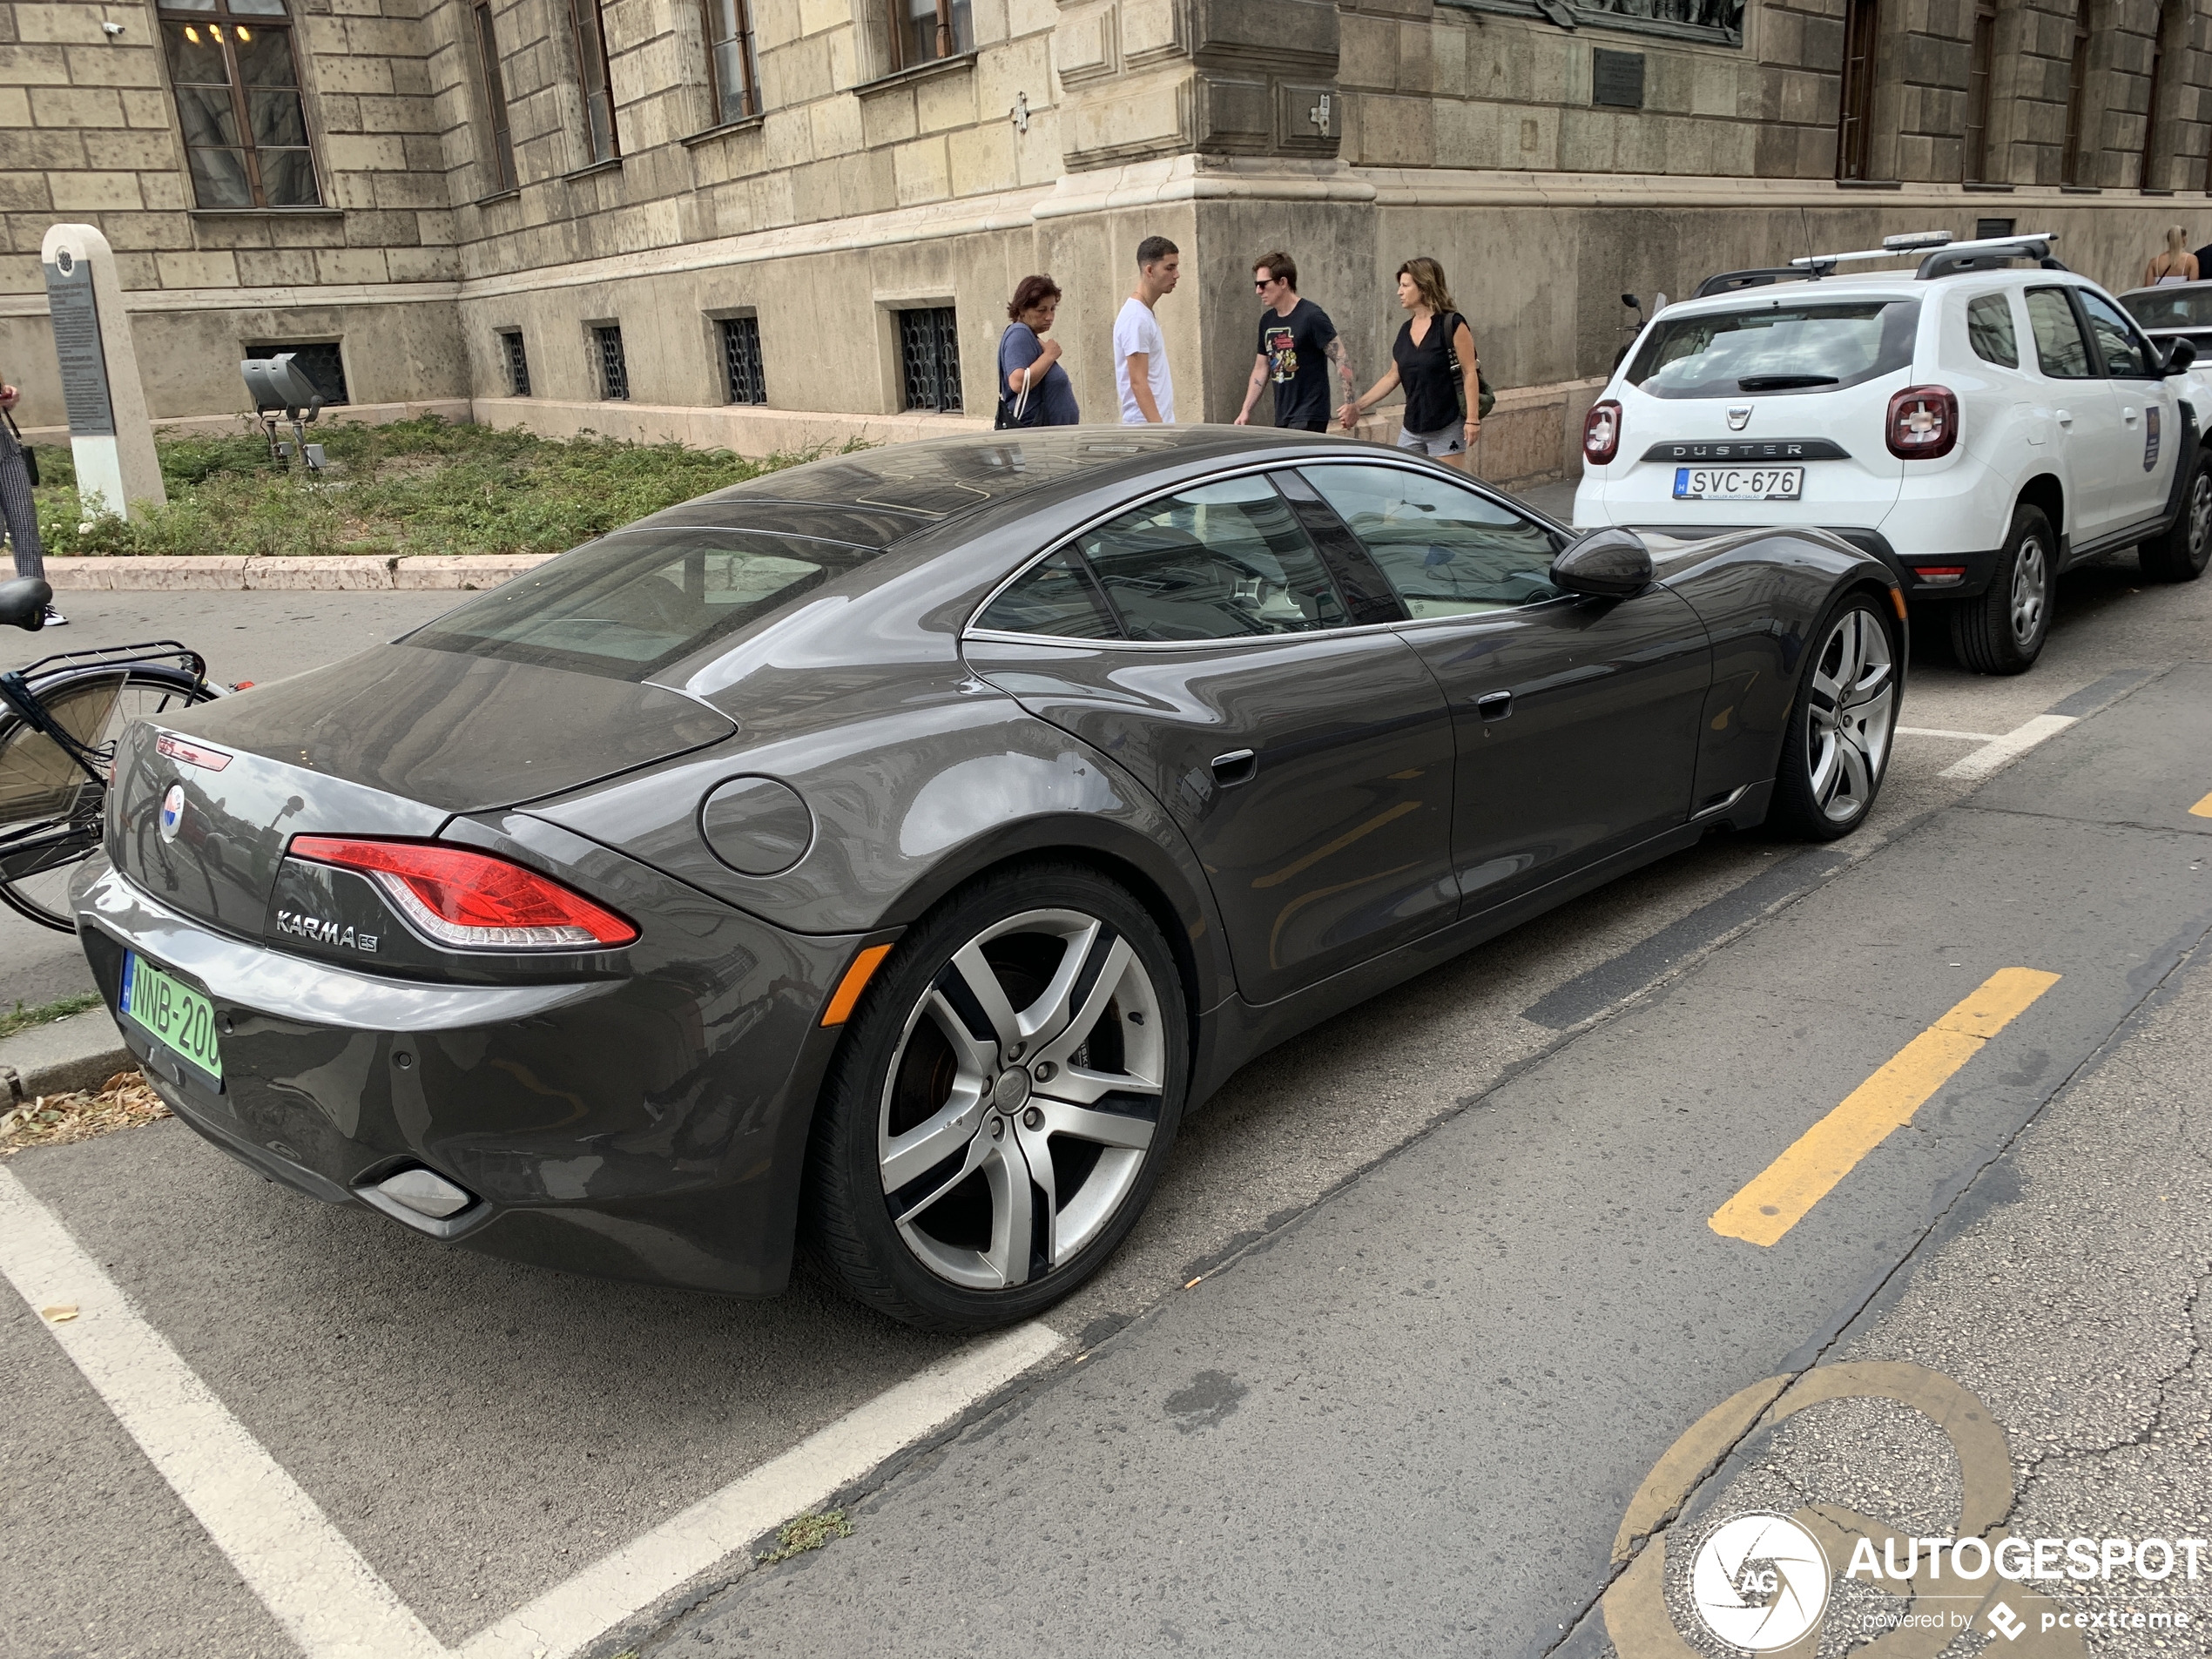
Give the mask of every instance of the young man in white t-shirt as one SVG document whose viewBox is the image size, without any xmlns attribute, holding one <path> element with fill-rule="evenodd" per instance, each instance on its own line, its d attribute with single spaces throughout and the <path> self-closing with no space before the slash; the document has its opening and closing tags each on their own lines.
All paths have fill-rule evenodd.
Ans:
<svg viewBox="0 0 2212 1659">
<path fill-rule="evenodd" d="M 1114 353 L 1123 424 L 1172 423 L 1175 419 L 1173 393 L 1164 339 L 1153 310 L 1158 300 L 1174 290 L 1179 277 L 1179 249 L 1164 237 L 1145 238 L 1137 247 L 1138 285 L 1117 316 L 1114 330 Z"/>
</svg>

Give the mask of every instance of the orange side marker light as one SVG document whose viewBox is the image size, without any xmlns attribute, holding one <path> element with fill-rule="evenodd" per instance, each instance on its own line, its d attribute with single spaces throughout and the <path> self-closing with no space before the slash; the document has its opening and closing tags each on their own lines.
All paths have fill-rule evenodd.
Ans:
<svg viewBox="0 0 2212 1659">
<path fill-rule="evenodd" d="M 864 948 L 856 956 L 841 979 L 819 1022 L 825 1028 L 845 1024 L 874 973 L 893 948 L 888 943 Z"/>
<path fill-rule="evenodd" d="M 1900 589 L 1892 588 L 1889 590 L 1889 596 L 1898 620 L 1904 623 L 1907 618 L 1907 608 L 1905 597 Z"/>
</svg>

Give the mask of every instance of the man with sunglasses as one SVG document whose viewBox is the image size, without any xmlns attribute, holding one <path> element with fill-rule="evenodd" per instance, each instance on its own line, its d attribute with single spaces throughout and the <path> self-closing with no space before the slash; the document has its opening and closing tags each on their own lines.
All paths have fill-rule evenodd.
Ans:
<svg viewBox="0 0 2212 1659">
<path fill-rule="evenodd" d="M 1353 375 L 1345 345 L 1326 313 L 1297 293 L 1297 267 L 1290 254 L 1278 251 L 1264 254 L 1254 266 L 1255 290 L 1265 307 L 1259 322 L 1258 352 L 1244 403 L 1235 422 L 1246 425 L 1264 387 L 1272 381 L 1277 426 L 1319 432 L 1326 429 L 1333 403 L 1328 387 L 1329 364 L 1334 363 L 1348 395 L 1353 389 Z"/>
</svg>

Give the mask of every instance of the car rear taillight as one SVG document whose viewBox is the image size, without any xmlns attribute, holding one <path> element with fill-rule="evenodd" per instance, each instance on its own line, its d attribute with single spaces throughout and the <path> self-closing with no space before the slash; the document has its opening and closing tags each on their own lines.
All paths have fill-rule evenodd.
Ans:
<svg viewBox="0 0 2212 1659">
<path fill-rule="evenodd" d="M 1594 404 L 1586 416 L 1583 445 L 1586 463 L 1601 466 L 1609 464 L 1617 454 L 1622 431 L 1622 407 L 1616 401 L 1606 400 Z"/>
<path fill-rule="evenodd" d="M 634 925 L 557 882 L 521 865 L 474 851 L 434 843 L 302 835 L 290 843 L 288 856 L 362 873 L 374 881 L 408 921 L 434 941 L 454 948 L 511 951 L 597 949 L 628 944 L 639 936 Z"/>
<path fill-rule="evenodd" d="M 1959 405 L 1954 393 L 1942 386 L 1926 385 L 1909 388 L 1896 394 L 1890 401 L 1886 432 L 1889 451 L 1902 459 L 1930 458 L 1948 454 L 1956 445 L 1959 426 Z"/>
</svg>

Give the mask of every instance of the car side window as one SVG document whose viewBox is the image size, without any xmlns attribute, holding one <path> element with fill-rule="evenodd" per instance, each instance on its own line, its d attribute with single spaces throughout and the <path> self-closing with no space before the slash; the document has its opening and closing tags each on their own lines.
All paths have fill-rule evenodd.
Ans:
<svg viewBox="0 0 2212 1659">
<path fill-rule="evenodd" d="M 1165 643 L 1286 634 L 1347 625 L 1350 615 L 1315 550 L 1284 499 L 1264 477 L 1253 475 L 1192 489 L 1155 500 L 1079 538 L 1076 544 L 1131 640 Z"/>
<path fill-rule="evenodd" d="M 976 626 L 1001 631 L 1081 639 L 1120 639 L 1122 631 L 1089 573 L 1072 555 L 1062 551 L 1034 567 L 997 597 L 976 619 Z"/>
<path fill-rule="evenodd" d="M 1415 620 L 1512 608 L 1561 597 L 1548 577 L 1558 547 L 1546 528 L 1473 491 L 1413 469 L 1363 464 L 1331 464 L 1303 467 L 1301 472 L 1361 540 Z"/>
<path fill-rule="evenodd" d="M 2132 327 L 2118 309 L 2097 295 L 2083 290 L 2078 294 L 2089 320 L 2092 337 L 2096 347 L 2096 357 L 2107 374 L 2119 377 L 2150 377 L 2155 374 L 2151 355 Z"/>
<path fill-rule="evenodd" d="M 2039 365 L 2045 376 L 2060 379 L 2087 379 L 2098 375 L 2071 303 L 2062 287 L 2029 289 L 2026 295 L 2029 320 L 2036 344 Z"/>
<path fill-rule="evenodd" d="M 2002 292 L 1976 296 L 1967 305 L 1967 327 L 1971 347 L 1976 355 L 1985 361 L 2011 368 L 2018 368 L 2020 361 L 2013 315 L 2006 295 Z"/>
</svg>

